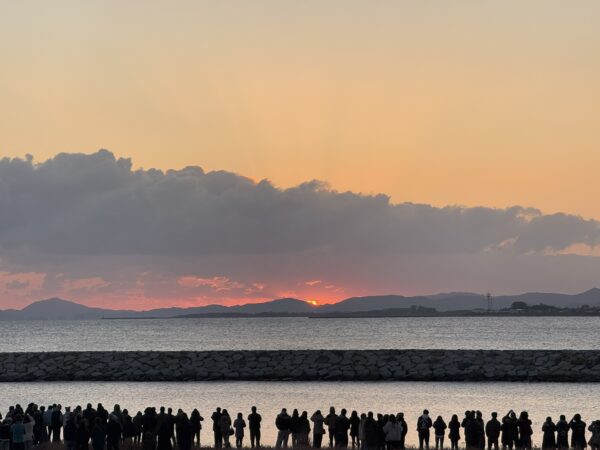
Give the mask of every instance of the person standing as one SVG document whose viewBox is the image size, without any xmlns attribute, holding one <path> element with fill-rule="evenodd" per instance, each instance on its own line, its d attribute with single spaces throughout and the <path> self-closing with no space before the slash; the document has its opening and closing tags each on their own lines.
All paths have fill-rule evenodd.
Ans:
<svg viewBox="0 0 600 450">
<path fill-rule="evenodd" d="M 309 420 L 308 419 L 307 412 L 303 411 L 299 418 L 298 427 L 297 445 L 303 448 L 309 447 L 309 434 L 311 429 Z"/>
<path fill-rule="evenodd" d="M 566 420 L 565 415 L 560 415 L 559 420 L 556 425 L 557 436 L 557 448 L 560 450 L 567 450 L 569 447 L 569 441 L 568 437 L 569 429 L 569 424 Z"/>
<path fill-rule="evenodd" d="M 376 420 L 375 420 L 373 412 L 369 411 L 366 419 L 364 423 L 364 443 L 363 450 L 377 450 L 379 442 L 379 428 Z"/>
<path fill-rule="evenodd" d="M 96 417 L 94 423 L 91 433 L 91 437 L 92 447 L 93 450 L 104 450 L 105 446 L 106 438 L 106 430 L 104 426 L 100 417 Z"/>
<path fill-rule="evenodd" d="M 119 417 L 113 414 L 110 414 L 108 420 L 106 428 L 106 445 L 107 450 L 119 450 L 119 446 L 122 438 L 122 428 L 121 423 Z M 164 447 L 164 450 L 170 450 L 170 446 L 168 449 Z"/>
<path fill-rule="evenodd" d="M 200 447 L 200 437 L 202 426 L 201 422 L 205 419 L 200 415 L 199 410 L 195 408 L 192 412 L 190 416 L 190 420 L 192 435 L 192 443 L 193 445 L 195 440 L 197 446 Z"/>
<path fill-rule="evenodd" d="M 223 409 L 220 419 L 220 429 L 223 440 L 223 444 L 226 449 L 231 447 L 230 441 L 230 437 L 233 433 L 232 426 L 232 422 L 228 412 L 226 409 Z"/>
<path fill-rule="evenodd" d="M 333 447 L 334 445 L 335 426 L 337 418 L 337 417 L 334 406 L 330 407 L 329 413 L 325 418 L 325 425 L 327 425 L 329 438 L 329 447 Z"/>
<path fill-rule="evenodd" d="M 60 404 L 53 408 L 51 415 L 52 440 L 54 442 L 60 442 L 60 437 L 63 419 L 61 410 L 62 408 Z"/>
<path fill-rule="evenodd" d="M 521 412 L 517 425 L 519 432 L 519 438 L 520 446 L 522 450 L 532 450 L 532 439 L 531 439 L 533 432 L 532 425 L 532 421 L 530 420 L 526 411 Z"/>
<path fill-rule="evenodd" d="M 325 431 L 324 428 L 325 419 L 322 414 L 320 410 L 318 410 L 311 416 L 311 420 L 313 423 L 313 448 L 320 449 L 322 444 L 322 438 Z"/>
<path fill-rule="evenodd" d="M 75 422 L 75 418 L 69 415 L 68 420 L 64 423 L 63 430 L 63 438 L 65 446 L 65 450 L 75 450 L 77 443 L 77 431 Z"/>
<path fill-rule="evenodd" d="M 553 421 L 551 417 L 547 417 L 546 420 L 542 426 L 543 437 L 542 442 L 542 450 L 552 450 L 556 449 L 556 426 Z"/>
<path fill-rule="evenodd" d="M 591 447 L 591 450 L 600 450 L 600 420 L 595 420 L 588 428 L 588 430 L 593 434 L 590 438 L 589 443 Z"/>
<path fill-rule="evenodd" d="M 458 443 L 460 439 L 460 423 L 456 414 L 454 414 L 451 419 L 448 425 L 449 431 L 449 437 L 451 444 L 451 450 L 458 450 Z"/>
<path fill-rule="evenodd" d="M 485 429 L 485 433 L 487 438 L 488 444 L 488 450 L 492 450 L 492 448 L 499 450 L 499 439 L 501 428 L 501 424 L 497 417 L 497 412 L 492 412 L 492 417 L 487 423 Z"/>
<path fill-rule="evenodd" d="M 211 416 L 211 419 L 213 422 L 214 444 L 215 448 L 222 448 L 223 437 L 221 433 L 220 423 L 221 413 L 221 408 L 218 406 Z"/>
<path fill-rule="evenodd" d="M 502 442 L 503 450 L 509 449 L 510 450 L 517 446 L 518 436 L 518 428 L 516 415 L 514 411 L 511 410 L 503 417 L 501 429 L 502 433 Z"/>
<path fill-rule="evenodd" d="M 400 443 L 400 449 L 404 450 L 405 448 L 405 442 L 406 436 L 408 432 L 408 425 L 405 420 L 404 418 L 404 414 L 405 413 L 401 412 L 397 414 L 397 419 L 399 423 L 402 427 L 402 435 Z"/>
<path fill-rule="evenodd" d="M 575 414 L 573 418 L 569 424 L 571 431 L 571 446 L 573 449 L 580 450 L 585 448 L 587 444 L 585 438 L 586 424 L 581 419 L 580 414 Z"/>
<path fill-rule="evenodd" d="M 276 441 L 275 448 L 287 448 L 291 425 L 291 418 L 288 414 L 286 408 L 283 408 L 280 414 L 276 418 L 275 424 L 278 431 Z"/>
<path fill-rule="evenodd" d="M 445 432 L 447 425 L 441 416 L 438 416 L 432 425 L 434 430 L 435 436 L 435 442 L 436 450 L 442 450 L 444 447 L 444 442 Z"/>
<path fill-rule="evenodd" d="M 237 417 L 233 423 L 233 427 L 235 432 L 236 444 L 236 448 L 242 448 L 244 435 L 244 430 L 246 427 L 246 423 L 241 412 L 237 413 Z"/>
<path fill-rule="evenodd" d="M 342 409 L 340 413 L 337 417 L 335 423 L 335 446 L 338 448 L 348 448 L 348 432 L 350 428 L 350 421 L 346 415 L 347 413 L 346 409 Z"/>
<path fill-rule="evenodd" d="M 419 442 L 419 449 L 423 450 L 424 446 L 427 450 L 429 449 L 430 429 L 432 426 L 432 421 L 429 416 L 429 412 L 426 408 L 418 419 L 417 422 L 417 427 Z"/>
<path fill-rule="evenodd" d="M 358 448 L 360 444 L 359 443 L 359 431 L 360 419 L 356 410 L 354 410 L 351 414 L 349 419 L 350 423 L 350 433 L 352 449 Z"/>
<path fill-rule="evenodd" d="M 25 438 L 26 431 L 23 423 L 23 419 L 21 415 L 17 413 L 15 420 L 10 429 L 11 433 L 11 450 L 24 450 L 24 446 Z"/>
<path fill-rule="evenodd" d="M 257 411 L 257 407 L 252 405 L 251 412 L 248 416 L 248 425 L 250 434 L 250 438 L 251 448 L 260 448 L 261 430 L 261 423 L 262 419 L 261 415 Z"/>
<path fill-rule="evenodd" d="M 400 450 L 400 441 L 402 434 L 402 427 L 397 420 L 396 416 L 392 414 L 389 417 L 387 422 L 383 427 L 383 431 L 385 434 L 385 441 L 387 450 Z"/>
<path fill-rule="evenodd" d="M 33 448 L 34 430 L 34 424 L 35 424 L 33 419 L 30 415 L 26 413 L 23 420 L 23 424 L 25 428 L 24 447 L 25 450 L 30 450 Z"/>
</svg>

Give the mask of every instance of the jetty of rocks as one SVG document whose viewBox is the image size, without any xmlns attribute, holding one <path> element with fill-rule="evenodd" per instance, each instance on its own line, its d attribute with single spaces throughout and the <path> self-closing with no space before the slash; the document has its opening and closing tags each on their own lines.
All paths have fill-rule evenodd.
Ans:
<svg viewBox="0 0 600 450">
<path fill-rule="evenodd" d="M 323 380 L 358 381 L 541 381 L 600 382 L 600 350 L 410 350 L 286 350 L 268 351 L 243 351 L 109 351 L 87 352 L 28 352 L 0 353 L 0 381 L 176 381 L 227 380 L 260 380 L 311 381 Z"/>
</svg>

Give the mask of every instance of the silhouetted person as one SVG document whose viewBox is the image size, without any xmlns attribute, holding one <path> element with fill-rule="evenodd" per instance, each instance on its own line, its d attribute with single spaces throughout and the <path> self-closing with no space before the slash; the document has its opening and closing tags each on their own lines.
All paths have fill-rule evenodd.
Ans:
<svg viewBox="0 0 600 450">
<path fill-rule="evenodd" d="M 70 417 L 66 422 L 63 429 L 63 438 L 65 446 L 65 450 L 76 450 L 77 440 L 77 429 L 75 423 L 75 417 Z"/>
<path fill-rule="evenodd" d="M 465 442 L 466 449 L 477 449 L 479 444 L 479 433 L 478 426 L 475 415 L 475 411 L 466 411 L 461 426 L 464 428 Z"/>
<path fill-rule="evenodd" d="M 33 418 L 27 413 L 22 414 L 23 418 L 23 424 L 25 428 L 24 447 L 25 450 L 32 450 L 33 446 L 33 437 L 34 439 L 33 432 L 34 425 Z"/>
<path fill-rule="evenodd" d="M 556 426 L 553 421 L 551 417 L 547 417 L 545 421 L 542 426 L 543 437 L 542 442 L 542 450 L 552 450 L 556 449 Z"/>
<path fill-rule="evenodd" d="M 533 433 L 532 425 L 532 421 L 530 420 L 526 411 L 522 411 L 520 415 L 517 423 L 519 434 L 519 440 L 520 448 L 524 450 L 532 450 L 532 441 L 531 437 Z"/>
<path fill-rule="evenodd" d="M 132 418 L 129 414 L 127 409 L 124 409 L 122 413 L 123 438 L 125 448 L 130 449 L 133 440 L 136 434 L 136 430 Z"/>
<path fill-rule="evenodd" d="M 594 420 L 596 421 L 592 422 L 588 429 L 592 434 L 590 438 L 589 443 L 591 447 L 591 450 L 600 450 L 600 420 Z"/>
<path fill-rule="evenodd" d="M 231 447 L 230 441 L 230 437 L 234 434 L 232 427 L 232 421 L 226 409 L 223 409 L 221 415 L 219 422 L 224 446 L 226 449 Z"/>
<path fill-rule="evenodd" d="M 518 431 L 517 420 L 516 415 L 512 409 L 502 418 L 502 424 L 501 428 L 502 432 L 502 441 L 503 449 L 507 449 L 512 450 L 516 445 L 518 438 Z"/>
<path fill-rule="evenodd" d="M 51 416 L 52 440 L 54 442 L 60 442 L 60 436 L 62 425 L 62 419 L 61 405 L 57 405 L 57 406 L 53 408 Z"/>
<path fill-rule="evenodd" d="M 143 416 L 141 412 L 142 411 L 138 411 L 134 417 L 132 419 L 133 424 L 135 432 L 135 434 L 133 440 L 135 444 L 141 443 Z"/>
<path fill-rule="evenodd" d="M 379 428 L 377 423 L 374 417 L 373 412 L 369 411 L 366 419 L 364 425 L 364 450 L 377 450 L 379 442 Z"/>
<path fill-rule="evenodd" d="M 169 407 L 167 411 L 168 411 L 167 416 L 167 423 L 169 427 L 169 430 L 171 434 L 171 439 L 174 445 L 178 444 L 177 443 L 175 435 L 175 430 L 176 420 L 171 407 Z"/>
<path fill-rule="evenodd" d="M 325 418 L 325 424 L 327 425 L 329 438 L 329 447 L 333 447 L 334 445 L 335 426 L 337 418 L 334 407 L 330 407 L 329 413 Z"/>
<path fill-rule="evenodd" d="M 461 425 L 456 414 L 454 414 L 448 424 L 449 433 L 449 437 L 451 444 L 451 450 L 458 450 L 458 443 L 461 437 L 460 434 L 460 429 Z"/>
<path fill-rule="evenodd" d="M 235 433 L 236 444 L 236 448 L 241 448 L 243 444 L 244 432 L 245 427 L 246 429 L 246 423 L 241 412 L 237 414 L 237 418 L 233 421 L 233 426 Z"/>
<path fill-rule="evenodd" d="M 294 409 L 291 416 L 290 423 L 290 432 L 292 440 L 292 447 L 297 447 L 300 428 L 300 417 L 298 409 Z"/>
<path fill-rule="evenodd" d="M 191 422 L 186 413 L 180 409 L 176 417 L 175 424 L 177 436 L 177 440 L 176 440 L 179 450 L 190 450 L 192 445 L 193 438 L 193 431 Z"/>
<path fill-rule="evenodd" d="M 324 428 L 325 418 L 322 414 L 320 410 L 318 410 L 311 416 L 311 420 L 313 423 L 313 447 L 316 449 L 320 449 L 322 444 L 322 438 L 325 431 Z"/>
<path fill-rule="evenodd" d="M 485 449 L 486 436 L 485 433 L 485 424 L 483 418 L 482 411 L 476 411 L 475 421 L 477 425 L 477 429 L 478 441 L 477 445 L 478 449 L 483 450 Z"/>
<path fill-rule="evenodd" d="M 342 409 L 340 413 L 337 417 L 335 423 L 335 444 L 337 448 L 347 448 L 348 444 L 348 432 L 350 428 L 350 423 L 347 413 L 346 409 Z"/>
<path fill-rule="evenodd" d="M 119 419 L 116 415 L 111 414 L 109 417 L 108 422 L 106 426 L 106 445 L 107 450 L 119 450 L 119 445 L 121 440 L 122 434 L 122 428 Z M 169 448 L 165 447 L 160 450 L 170 450 L 170 445 Z"/>
<path fill-rule="evenodd" d="M 501 429 L 501 422 L 497 419 L 497 415 L 496 411 L 491 413 L 492 418 L 488 421 L 486 425 L 485 432 L 487 438 L 488 446 L 487 445 L 488 450 L 493 450 L 492 449 L 499 450 L 499 440 Z"/>
<path fill-rule="evenodd" d="M 571 432 L 571 447 L 577 450 L 584 449 L 587 445 L 585 437 L 586 425 L 581 419 L 580 414 L 575 414 L 573 418 L 569 424 Z"/>
<path fill-rule="evenodd" d="M 25 437 L 26 431 L 23 423 L 23 419 L 20 414 L 16 414 L 15 420 L 12 424 L 10 428 L 11 438 L 11 450 L 24 450 Z"/>
<path fill-rule="evenodd" d="M 190 415 L 190 420 L 192 435 L 192 445 L 195 442 L 198 447 L 200 447 L 200 437 L 202 426 L 201 422 L 205 419 L 200 415 L 199 410 L 195 408 Z"/>
<path fill-rule="evenodd" d="M 165 412 L 165 408 L 161 406 L 157 419 L 157 450 L 172 450 L 172 434 L 170 422 L 170 418 L 168 416 Z"/>
<path fill-rule="evenodd" d="M 408 432 L 408 425 L 405 420 L 404 417 L 404 413 L 400 412 L 397 416 L 398 424 L 399 422 L 402 427 L 402 435 L 400 443 L 400 447 L 402 450 L 405 449 L 405 439 Z"/>
<path fill-rule="evenodd" d="M 290 432 L 291 422 L 291 418 L 287 412 L 287 411 L 284 407 L 280 414 L 276 418 L 275 424 L 278 431 L 277 435 L 276 444 L 276 448 L 286 448 L 288 445 L 288 441 Z"/>
<path fill-rule="evenodd" d="M 433 423 L 434 434 L 435 438 L 435 444 L 436 450 L 444 449 L 444 442 L 445 432 L 447 425 L 441 416 L 438 416 Z"/>
<path fill-rule="evenodd" d="M 566 419 L 565 415 L 560 415 L 559 420 L 556 424 L 557 438 L 557 448 L 560 450 L 565 450 L 569 448 L 569 442 L 568 435 L 570 427 Z"/>
<path fill-rule="evenodd" d="M 100 417 L 95 417 L 94 424 L 91 433 L 91 438 L 92 446 L 93 450 L 104 450 L 105 446 L 106 438 L 106 430 L 104 426 Z"/>
<path fill-rule="evenodd" d="M 353 410 L 351 414 L 349 419 L 350 423 L 350 430 L 351 444 L 353 449 L 358 448 L 359 444 L 359 431 L 360 419 L 358 415 L 357 411 Z"/>
<path fill-rule="evenodd" d="M 430 429 L 432 426 L 432 421 L 429 415 L 429 410 L 424 410 L 422 415 L 418 418 L 417 423 L 417 427 L 419 442 L 419 450 L 424 448 L 429 449 Z"/>
<path fill-rule="evenodd" d="M 94 423 L 88 423 L 83 416 L 80 415 L 75 418 L 76 432 L 76 440 L 77 450 L 89 450 L 90 434 Z"/>
<path fill-rule="evenodd" d="M 210 418 L 213 422 L 214 444 L 215 448 L 222 448 L 223 437 L 221 433 L 220 423 L 221 413 L 221 408 L 217 407 L 215 411 Z"/>
<path fill-rule="evenodd" d="M 297 445 L 304 448 L 309 446 L 309 434 L 311 429 L 309 419 L 306 411 L 303 411 L 299 419 L 297 430 L 298 435 L 297 436 Z"/>
<path fill-rule="evenodd" d="M 377 423 L 379 439 L 378 440 L 378 448 L 381 450 L 385 450 L 386 444 L 385 437 L 386 439 L 385 431 L 384 433 L 383 428 L 387 420 L 385 415 L 379 414 L 377 416 Z"/>
<path fill-rule="evenodd" d="M 385 441 L 387 450 L 400 450 L 400 443 L 402 436 L 402 426 L 397 420 L 396 416 L 390 415 L 387 422 L 382 429 L 385 434 Z"/>
<path fill-rule="evenodd" d="M 248 416 L 248 425 L 250 434 L 250 438 L 251 448 L 260 447 L 261 429 L 261 423 L 262 419 L 261 415 L 257 413 L 257 409 L 255 405 L 251 408 L 251 412 Z"/>
</svg>

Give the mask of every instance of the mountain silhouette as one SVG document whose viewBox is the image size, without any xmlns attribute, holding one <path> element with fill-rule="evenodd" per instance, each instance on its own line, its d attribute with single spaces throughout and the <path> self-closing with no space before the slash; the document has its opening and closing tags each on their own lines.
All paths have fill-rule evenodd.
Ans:
<svg viewBox="0 0 600 450">
<path fill-rule="evenodd" d="M 484 295 L 462 292 L 410 297 L 398 295 L 380 295 L 349 298 L 334 304 L 315 306 L 303 300 L 292 298 L 284 298 L 258 303 L 250 303 L 232 306 L 212 305 L 184 308 L 178 307 L 162 308 L 143 311 L 107 309 L 87 306 L 74 302 L 58 298 L 52 298 L 34 302 L 20 310 L 12 309 L 0 310 L 0 320 L 82 320 L 126 318 L 168 318 L 182 316 L 222 315 L 287 314 L 344 313 L 373 311 L 417 307 L 435 308 L 439 311 L 451 311 L 487 309 L 487 299 Z M 538 293 L 534 292 L 517 295 L 493 297 L 493 309 L 509 308 L 513 302 L 522 301 L 530 305 L 543 304 L 560 307 L 600 306 L 600 288 L 594 288 L 578 294 Z"/>
</svg>

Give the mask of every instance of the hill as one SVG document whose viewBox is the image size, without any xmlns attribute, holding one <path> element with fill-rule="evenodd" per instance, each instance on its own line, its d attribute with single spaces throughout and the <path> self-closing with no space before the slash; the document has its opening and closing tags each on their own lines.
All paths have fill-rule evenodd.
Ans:
<svg viewBox="0 0 600 450">
<path fill-rule="evenodd" d="M 0 320 L 82 320 L 126 318 L 151 318 L 237 316 L 277 316 L 326 314 L 330 315 L 352 313 L 370 315 L 375 311 L 408 309 L 412 307 L 421 308 L 432 308 L 440 312 L 447 312 L 473 310 L 482 310 L 487 308 L 487 299 L 482 295 L 463 292 L 409 297 L 398 295 L 384 295 L 357 297 L 352 297 L 334 304 L 315 306 L 303 300 L 292 298 L 283 298 L 260 303 L 251 303 L 233 306 L 213 305 L 185 308 L 174 307 L 149 310 L 144 311 L 107 309 L 90 307 L 58 298 L 53 298 L 34 302 L 20 310 L 10 309 L 0 311 Z M 518 295 L 493 297 L 493 309 L 497 310 L 510 307 L 512 303 L 520 301 L 532 305 L 544 304 L 549 306 L 575 308 L 585 305 L 600 307 L 600 289 L 596 288 L 574 295 L 551 293 L 527 293 Z"/>
</svg>

